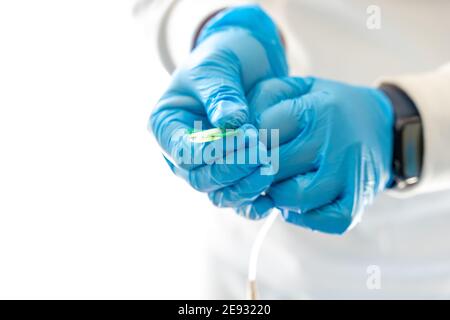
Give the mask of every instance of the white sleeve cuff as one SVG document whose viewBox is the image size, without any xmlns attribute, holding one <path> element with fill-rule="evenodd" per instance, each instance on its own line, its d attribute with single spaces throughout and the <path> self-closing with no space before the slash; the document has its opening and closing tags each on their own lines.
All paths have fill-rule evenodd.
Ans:
<svg viewBox="0 0 450 320">
<path fill-rule="evenodd" d="M 408 196 L 422 193 L 438 191 L 450 189 L 450 81 L 450 63 L 434 72 L 414 75 L 407 75 L 396 77 L 383 79 L 378 83 L 395 85 L 405 91 L 415 104 L 421 117 L 423 127 L 424 145 L 424 154 L 422 172 L 419 183 L 409 188 L 401 190 L 393 189 L 391 193 L 402 196 Z"/>
</svg>

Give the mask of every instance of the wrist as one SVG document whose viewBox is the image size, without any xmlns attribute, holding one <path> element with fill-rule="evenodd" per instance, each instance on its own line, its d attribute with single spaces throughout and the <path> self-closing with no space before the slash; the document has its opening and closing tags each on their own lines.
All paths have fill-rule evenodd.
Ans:
<svg viewBox="0 0 450 320">
<path fill-rule="evenodd" d="M 192 48 L 194 48 L 200 43 L 212 34 L 218 32 L 233 28 L 240 28 L 248 31 L 261 42 L 265 43 L 269 38 L 271 43 L 279 43 L 283 50 L 284 49 L 285 43 L 284 39 L 271 17 L 262 9 L 257 5 L 247 5 L 245 6 L 241 6 L 229 8 L 223 8 L 215 11 L 205 18 L 203 22 L 200 25 L 193 40 Z"/>
<path fill-rule="evenodd" d="M 217 15 L 221 13 L 226 10 L 228 10 L 231 8 L 220 8 L 222 9 L 215 10 L 202 21 L 196 31 L 192 42 L 191 49 L 193 49 L 196 47 L 197 41 L 200 35 L 200 34 L 208 23 Z M 286 48 L 286 42 L 284 37 L 281 31 L 279 30 L 278 29 L 278 34 L 280 38 L 280 40 L 284 48 Z"/>
<path fill-rule="evenodd" d="M 205 18 L 200 24 L 195 32 L 192 42 L 191 49 L 192 50 L 196 47 L 197 41 L 200 35 L 200 34 L 208 22 L 218 14 L 227 9 L 228 8 L 222 8 L 214 11 Z"/>
</svg>

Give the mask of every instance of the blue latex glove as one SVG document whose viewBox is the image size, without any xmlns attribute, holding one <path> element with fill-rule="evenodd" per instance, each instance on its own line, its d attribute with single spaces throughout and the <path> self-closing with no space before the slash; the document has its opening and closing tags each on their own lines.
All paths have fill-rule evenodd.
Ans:
<svg viewBox="0 0 450 320">
<path fill-rule="evenodd" d="M 231 165 L 214 163 L 203 161 L 194 164 L 179 161 L 181 150 L 192 149 L 194 155 L 204 154 L 211 144 L 220 144 L 224 141 L 217 141 L 209 143 L 192 143 L 183 132 L 193 129 L 196 121 L 201 121 L 203 131 L 212 127 L 229 128 L 240 128 L 238 133 L 248 138 L 256 134 L 255 128 L 249 125 L 249 112 L 245 94 L 258 82 L 264 79 L 287 75 L 287 67 L 284 50 L 276 27 L 271 19 L 257 6 L 244 6 L 223 11 L 210 20 L 201 31 L 195 48 L 184 64 L 174 72 L 169 88 L 160 100 L 150 119 L 149 126 L 164 152 L 168 163 L 174 173 L 188 181 L 196 190 L 208 192 L 233 184 L 246 176 L 253 183 L 248 186 L 247 194 L 252 196 L 247 199 L 252 200 L 269 186 L 273 178 L 269 176 L 261 176 L 258 167 L 265 164 Z M 225 147 L 227 153 L 236 153 L 245 152 L 250 148 L 265 148 L 259 142 L 256 146 L 244 143 L 232 148 Z"/>
<path fill-rule="evenodd" d="M 341 234 L 357 223 L 365 206 L 372 202 L 375 195 L 391 184 L 392 174 L 393 134 L 394 117 L 391 103 L 381 91 L 373 88 L 360 87 L 317 78 L 289 78 L 287 79 L 272 79 L 261 83 L 255 87 L 249 98 L 254 121 L 259 128 L 280 129 L 280 169 L 266 195 L 258 197 L 251 205 L 241 205 L 237 186 L 244 182 L 210 193 L 210 198 L 219 206 L 239 207 L 237 212 L 253 218 L 264 217 L 274 207 L 281 209 L 285 220 L 294 224 L 323 232 Z"/>
</svg>

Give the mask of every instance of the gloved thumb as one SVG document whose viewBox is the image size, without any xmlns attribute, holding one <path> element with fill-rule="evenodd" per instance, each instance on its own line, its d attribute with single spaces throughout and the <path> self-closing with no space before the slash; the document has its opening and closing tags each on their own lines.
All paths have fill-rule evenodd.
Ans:
<svg viewBox="0 0 450 320">
<path fill-rule="evenodd" d="M 205 108 L 206 113 L 211 124 L 216 127 L 223 128 L 237 128 L 248 122 L 249 116 L 249 110 L 243 86 L 241 80 L 241 74 L 240 65 L 237 58 L 232 52 L 226 51 L 212 53 L 204 58 L 201 65 L 192 70 L 195 89 L 198 95 Z"/>
</svg>

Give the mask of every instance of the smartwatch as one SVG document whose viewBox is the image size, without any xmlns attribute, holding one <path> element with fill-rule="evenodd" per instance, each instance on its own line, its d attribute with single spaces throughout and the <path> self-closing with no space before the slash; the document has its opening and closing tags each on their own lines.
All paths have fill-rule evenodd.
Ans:
<svg viewBox="0 0 450 320">
<path fill-rule="evenodd" d="M 419 181 L 422 169 L 424 144 L 423 139 L 423 129 L 420 115 L 414 103 L 408 95 L 401 89 L 394 85 L 388 84 L 384 84 L 379 88 L 389 98 L 393 107 L 395 121 L 394 128 L 393 174 L 394 176 L 394 181 L 392 186 L 401 189 L 405 189 L 418 183 Z"/>
</svg>

